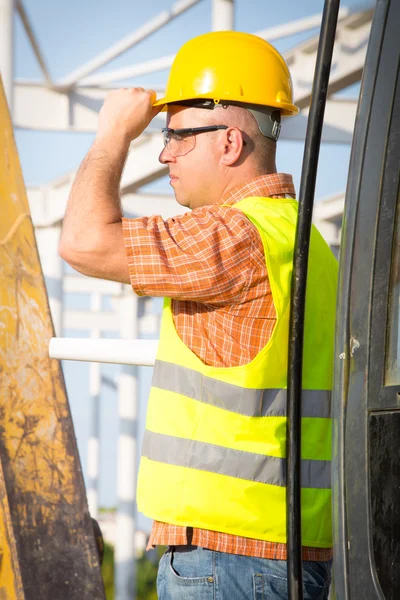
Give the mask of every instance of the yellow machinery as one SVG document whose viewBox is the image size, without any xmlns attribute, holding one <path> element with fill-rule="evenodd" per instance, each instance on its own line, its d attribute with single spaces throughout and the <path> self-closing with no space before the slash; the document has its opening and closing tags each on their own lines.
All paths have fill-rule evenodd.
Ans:
<svg viewBox="0 0 400 600">
<path fill-rule="evenodd" d="M 48 358 L 48 341 L 54 334 L 28 203 L 4 92 L 0 82 L 0 382 L 0 600 L 61 600 L 65 598 L 80 600 L 105 598 L 93 528 L 87 506 L 84 484 L 63 376 L 59 362 Z"/>
</svg>

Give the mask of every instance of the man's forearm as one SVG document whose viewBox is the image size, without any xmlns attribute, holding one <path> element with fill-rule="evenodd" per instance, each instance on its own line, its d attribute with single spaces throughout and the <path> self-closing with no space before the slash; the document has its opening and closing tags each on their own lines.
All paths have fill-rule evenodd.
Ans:
<svg viewBox="0 0 400 600">
<path fill-rule="evenodd" d="M 127 283 L 130 279 L 124 243 L 122 227 L 122 214 L 119 190 L 122 173 L 131 140 L 138 138 L 152 119 L 159 112 L 160 107 L 152 108 L 156 95 L 154 91 L 140 88 L 116 90 L 109 93 L 99 114 L 99 125 L 95 142 L 79 168 L 68 200 L 59 249 L 59 253 L 70 265 L 83 274 Z"/>
<path fill-rule="evenodd" d="M 71 190 L 64 219 L 62 237 L 62 244 L 72 244 L 76 250 L 91 243 L 91 235 L 96 236 L 98 230 L 111 224 L 121 221 L 122 213 L 119 191 L 120 182 L 130 142 L 114 141 L 96 140 L 83 161 L 78 171 Z"/>
</svg>

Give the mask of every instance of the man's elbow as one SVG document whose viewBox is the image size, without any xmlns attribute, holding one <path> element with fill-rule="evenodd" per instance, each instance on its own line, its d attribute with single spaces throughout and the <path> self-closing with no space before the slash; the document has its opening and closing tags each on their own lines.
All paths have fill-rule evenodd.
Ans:
<svg viewBox="0 0 400 600">
<path fill-rule="evenodd" d="M 73 245 L 71 241 L 67 240 L 65 234 L 64 236 L 62 232 L 59 242 L 58 247 L 58 253 L 61 258 L 69 264 L 72 258 L 73 250 Z"/>
<path fill-rule="evenodd" d="M 92 271 L 92 264 L 95 260 L 93 249 L 92 249 L 86 244 L 79 244 L 76 239 L 69 239 L 65 236 L 62 235 L 59 242 L 58 251 L 61 258 L 77 271 L 86 275 L 90 275 Z"/>
<path fill-rule="evenodd" d="M 130 283 L 129 269 L 124 246 L 121 223 L 109 225 L 105 228 L 92 228 L 84 235 L 63 231 L 60 239 L 58 251 L 60 256 L 74 269 L 83 275 L 126 283 Z"/>
</svg>

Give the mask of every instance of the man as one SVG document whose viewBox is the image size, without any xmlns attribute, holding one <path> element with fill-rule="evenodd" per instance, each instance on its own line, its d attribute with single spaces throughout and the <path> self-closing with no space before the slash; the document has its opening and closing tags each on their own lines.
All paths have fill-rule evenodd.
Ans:
<svg viewBox="0 0 400 600">
<path fill-rule="evenodd" d="M 73 267 L 85 274 L 130 283 L 138 295 L 166 296 L 159 347 L 149 404 L 138 485 L 138 508 L 155 520 L 149 545 L 168 545 L 159 567 L 158 590 L 160 600 L 197 599 L 287 598 L 285 493 L 286 403 L 289 302 L 297 205 L 291 176 L 275 172 L 275 150 L 282 116 L 296 114 L 289 71 L 282 57 L 270 44 L 254 36 L 236 32 L 216 32 L 197 37 L 181 47 L 171 70 L 165 97 L 155 103 L 155 93 L 141 88 L 111 92 L 101 110 L 95 143 L 82 163 L 72 189 L 64 221 L 60 253 Z M 304 598 L 327 599 L 331 564 L 330 476 L 330 403 L 337 262 L 324 241 L 314 228 L 310 253 L 303 369 L 302 518 Z M 118 189 L 130 142 L 138 137 L 163 106 L 168 108 L 165 146 L 158 160 L 169 168 L 170 182 L 178 202 L 192 211 L 164 222 L 159 216 L 129 220 L 122 218 Z"/>
</svg>

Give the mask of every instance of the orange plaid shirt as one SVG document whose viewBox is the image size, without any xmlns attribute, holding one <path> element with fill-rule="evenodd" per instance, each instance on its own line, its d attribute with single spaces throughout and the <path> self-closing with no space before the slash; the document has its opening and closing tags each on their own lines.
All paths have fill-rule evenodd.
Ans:
<svg viewBox="0 0 400 600">
<path fill-rule="evenodd" d="M 261 239 L 256 228 L 241 211 L 235 209 L 235 203 L 249 196 L 279 197 L 296 196 L 291 175 L 276 173 L 258 177 L 248 183 L 236 187 L 218 203 L 198 208 L 188 213 L 164 221 L 160 216 L 154 216 L 123 220 L 124 239 L 128 260 L 131 285 L 138 295 L 173 297 L 172 310 L 176 329 L 182 340 L 205 364 L 218 367 L 238 366 L 250 362 L 267 343 L 272 333 L 276 318 Z M 286 559 L 286 545 L 201 529 L 154 522 L 148 547 L 159 545 L 182 545 L 191 544 L 229 553 L 273 559 Z M 304 560 L 324 561 L 332 557 L 332 550 L 304 547 L 302 552 Z"/>
</svg>

